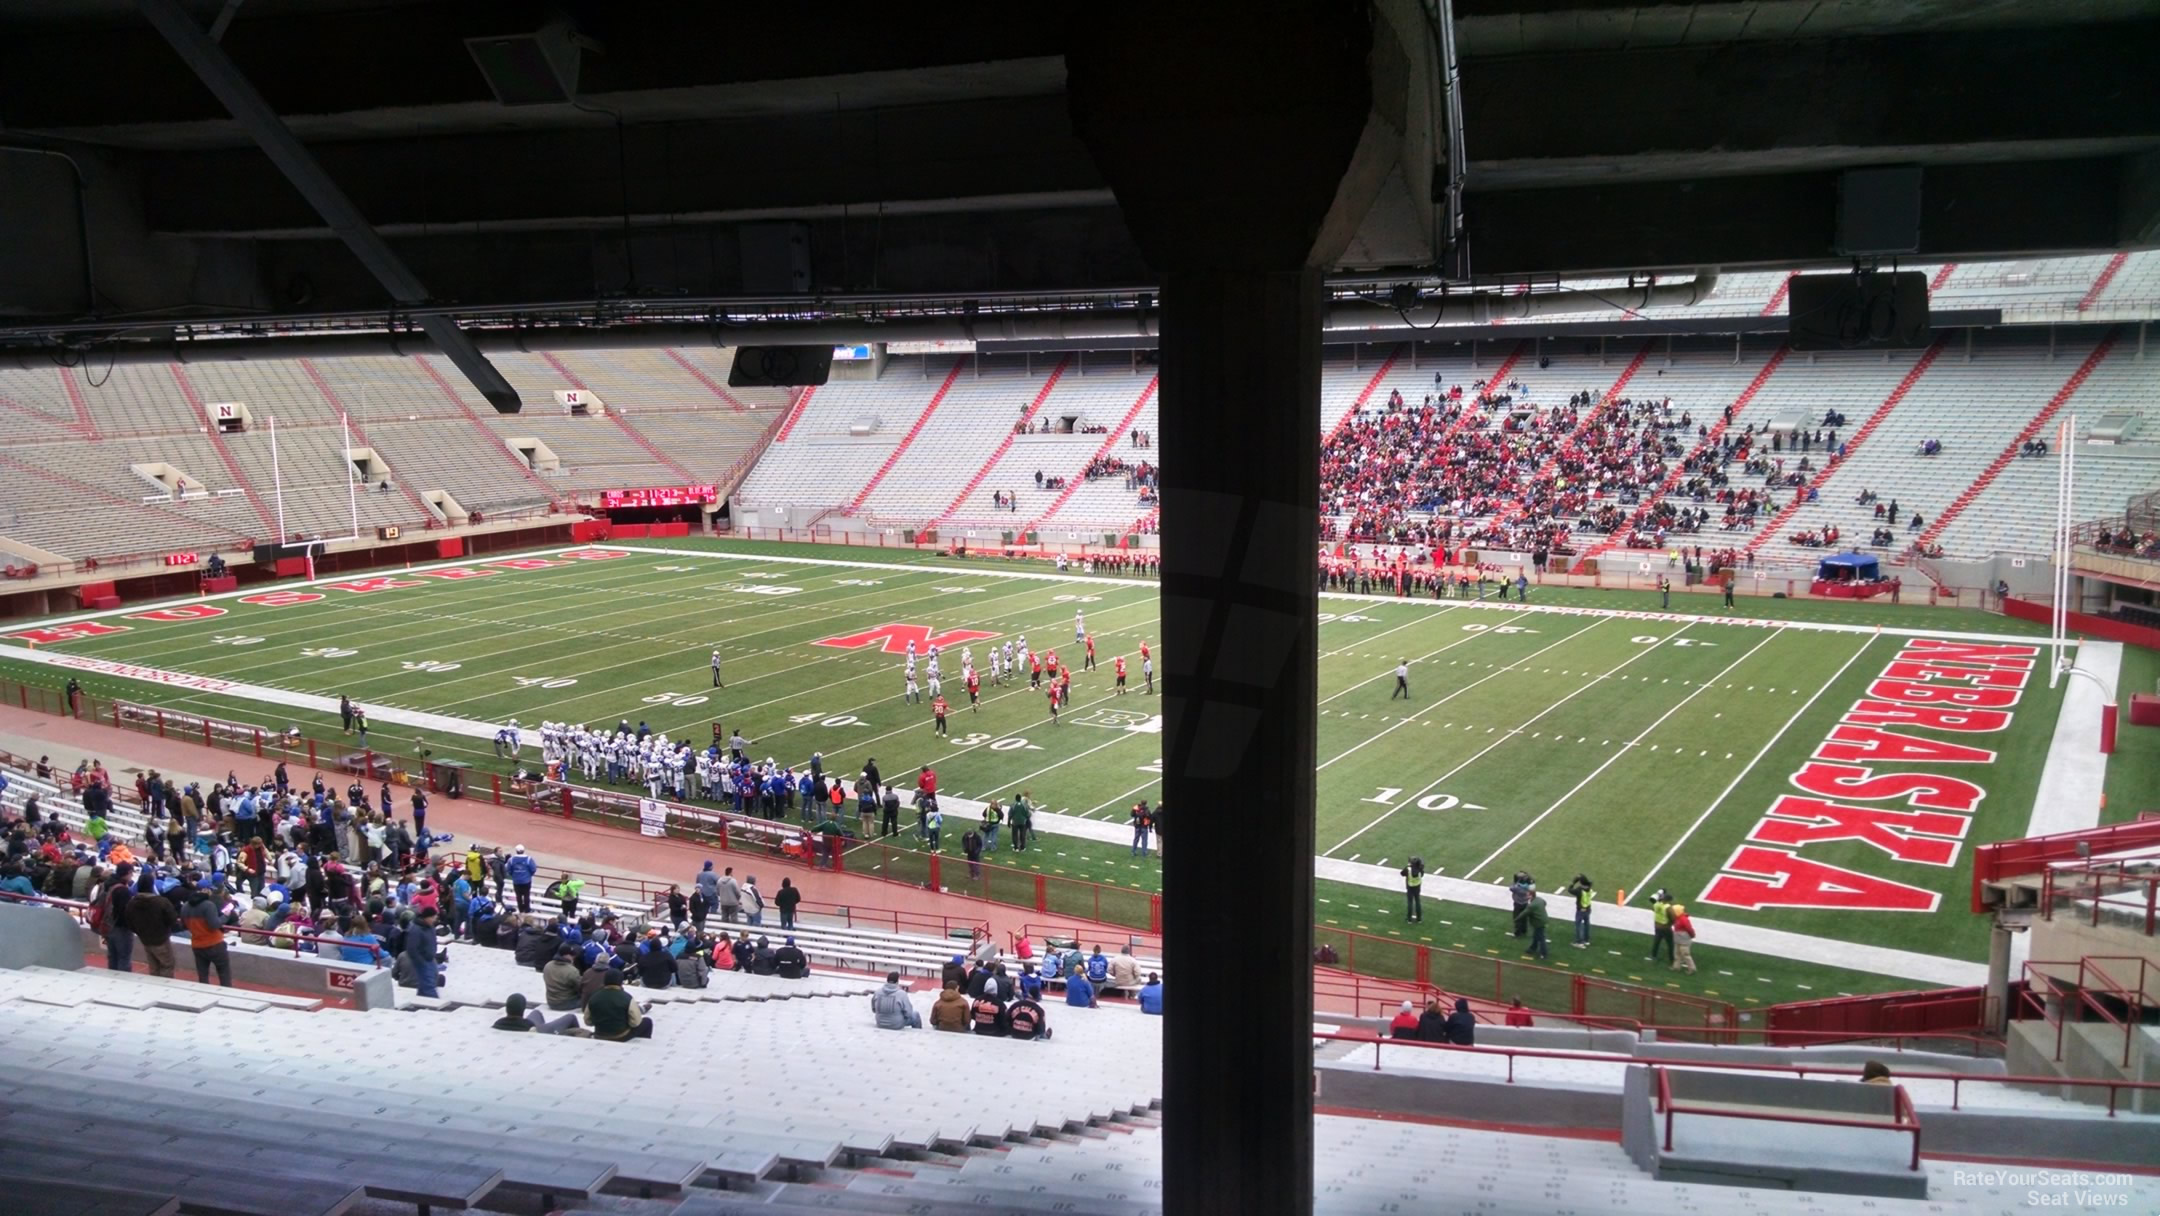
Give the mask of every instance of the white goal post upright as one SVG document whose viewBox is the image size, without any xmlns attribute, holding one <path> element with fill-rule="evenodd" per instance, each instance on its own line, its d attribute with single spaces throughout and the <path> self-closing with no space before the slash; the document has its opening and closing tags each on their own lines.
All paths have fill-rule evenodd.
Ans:
<svg viewBox="0 0 2160 1216">
<path fill-rule="evenodd" d="M 344 469 L 348 483 L 349 503 L 352 527 L 350 539 L 357 542 L 360 537 L 360 527 L 357 509 L 357 492 L 356 471 L 352 455 L 353 450 L 348 413 L 341 408 L 339 412 L 341 428 L 342 448 L 344 455 Z"/>
<path fill-rule="evenodd" d="M 284 544 L 287 538 L 284 509 L 282 498 L 282 485 L 275 415 L 268 415 L 268 427 L 273 468 L 273 478 L 278 534 L 275 540 L 275 544 Z"/>
<path fill-rule="evenodd" d="M 2057 425 L 2057 501 L 2055 543 L 2053 557 L 2053 593 L 2050 619 L 2053 660 L 2050 665 L 2049 688 L 2059 686 L 2066 660 L 2067 624 L 2071 578 L 2070 563 L 2074 520 L 2075 452 L 2071 437 L 2075 434 L 2076 418 L 2072 415 Z"/>
</svg>

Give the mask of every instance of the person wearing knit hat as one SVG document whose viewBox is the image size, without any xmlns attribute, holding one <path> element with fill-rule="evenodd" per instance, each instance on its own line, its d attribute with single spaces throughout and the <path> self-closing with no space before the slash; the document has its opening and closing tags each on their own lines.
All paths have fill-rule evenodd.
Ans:
<svg viewBox="0 0 2160 1216">
<path fill-rule="evenodd" d="M 1418 1035 L 1419 1016 L 1412 1002 L 1405 999 L 1391 1022 L 1389 1028 L 1389 1037 L 1400 1039 L 1416 1039 Z"/>
</svg>

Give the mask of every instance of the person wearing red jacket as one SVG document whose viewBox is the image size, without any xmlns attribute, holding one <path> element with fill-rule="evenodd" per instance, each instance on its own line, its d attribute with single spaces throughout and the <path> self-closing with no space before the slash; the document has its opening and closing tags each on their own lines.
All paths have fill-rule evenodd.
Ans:
<svg viewBox="0 0 2160 1216">
<path fill-rule="evenodd" d="M 948 736 L 947 722 L 948 704 L 944 696 L 940 695 L 934 699 L 932 706 L 934 718 L 934 729 L 936 734 L 940 736 Z"/>
<path fill-rule="evenodd" d="M 1399 1011 L 1392 1019 L 1389 1028 L 1389 1037 L 1399 1039 L 1418 1039 L 1419 1016 L 1411 1001 L 1404 1001 Z"/>
<path fill-rule="evenodd" d="M 938 780 L 936 775 L 929 765 L 923 765 L 920 770 L 917 781 L 917 790 L 926 798 L 935 798 L 937 791 Z"/>
<path fill-rule="evenodd" d="M 1504 1025 L 1510 1027 L 1534 1027 L 1533 1013 L 1523 1005 L 1521 998 L 1515 997 L 1504 1014 Z"/>
<path fill-rule="evenodd" d="M 1691 946 L 1695 936 L 1695 928 L 1683 905 L 1675 903 L 1671 908 L 1671 926 L 1673 934 L 1673 961 L 1670 968 L 1692 974 L 1697 971 L 1691 952 Z"/>
</svg>

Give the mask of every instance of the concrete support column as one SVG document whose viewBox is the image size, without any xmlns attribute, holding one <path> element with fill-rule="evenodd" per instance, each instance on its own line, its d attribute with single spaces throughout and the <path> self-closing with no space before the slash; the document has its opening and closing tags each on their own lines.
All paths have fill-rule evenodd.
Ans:
<svg viewBox="0 0 2160 1216">
<path fill-rule="evenodd" d="M 1991 929 L 1986 987 L 1988 1030 L 1993 1033 L 2004 1033 L 2009 1019 L 2008 1005 L 2013 934 L 1998 924 Z"/>
<path fill-rule="evenodd" d="M 1334 0 L 1195 1 L 1191 4 L 1087 8 L 1072 27 L 1066 61 L 1074 127 L 1116 192 L 1126 224 L 1161 277 L 1160 375 L 1163 733 L 1163 800 L 1187 845 L 1165 856 L 1163 915 L 1167 953 L 1186 961 L 1235 944 L 1235 1014 L 1198 985 L 1165 1005 L 1164 1210 L 1267 1216 L 1310 1212 L 1313 1202 L 1310 1023 L 1317 673 L 1317 539 L 1321 272 L 1339 259 L 1387 180 L 1427 181 L 1429 165 L 1400 177 L 1411 59 L 1372 6 Z"/>
<path fill-rule="evenodd" d="M 1269 1213 L 1309 1210 L 1312 1182 L 1310 1025 L 1317 670 L 1317 468 L 1319 443 L 1320 283 L 1318 271 L 1193 271 L 1174 272 L 1165 282 L 1161 348 L 1161 445 L 1180 456 L 1164 464 L 1161 525 L 1166 747 L 1163 800 L 1192 829 L 1194 846 L 1164 857 L 1164 932 L 1184 958 L 1207 942 L 1237 943 L 1237 1016 L 1201 1013 L 1199 992 L 1165 1028 L 1165 1211 Z"/>
</svg>

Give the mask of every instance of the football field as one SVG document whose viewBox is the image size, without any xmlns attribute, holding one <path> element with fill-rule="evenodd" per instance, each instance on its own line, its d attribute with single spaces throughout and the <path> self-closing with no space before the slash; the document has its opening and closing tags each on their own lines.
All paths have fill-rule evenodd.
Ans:
<svg viewBox="0 0 2160 1216">
<path fill-rule="evenodd" d="M 1968 960 L 1985 958 L 1985 923 L 1962 909 L 1970 845 L 2023 834 L 2059 706 L 2031 628 L 1999 617 L 1924 608 L 1743 599 L 1730 614 L 1710 595 L 1679 595 L 1666 613 L 1653 595 L 1532 589 L 1528 605 L 1327 595 L 1321 599 L 1317 841 L 1321 854 L 1385 878 L 1415 855 L 1440 876 L 1492 883 L 1526 869 L 1550 892 L 1584 872 L 1606 899 L 1664 886 L 1702 916 Z M 513 768 L 490 744 L 496 727 L 516 718 L 533 768 L 540 721 L 640 724 L 702 745 L 718 723 L 753 740 L 755 756 L 851 773 L 872 756 L 891 780 L 933 764 L 945 791 L 972 799 L 1028 792 L 1039 807 L 1119 825 L 1135 800 L 1160 798 L 1162 698 L 1145 693 L 1137 649 L 1150 642 L 1162 684 L 1157 587 L 1150 581 L 1058 575 L 1050 567 L 842 549 L 674 540 L 474 560 L 54 621 L 8 634 L 0 663 L 9 677 L 56 688 L 72 675 L 94 693 L 274 727 L 335 734 L 341 693 L 369 711 L 373 746 L 395 755 L 423 747 L 497 773 Z M 1096 639 L 1098 670 L 1077 672 L 1059 724 L 1024 681 L 989 682 L 988 647 L 1018 638 L 1076 664 L 1075 612 Z M 1056 835 L 1046 848 L 996 859 L 1083 879 L 1154 890 L 1160 866 L 1118 844 Z M 951 736 L 934 734 L 927 706 L 903 701 L 907 639 L 943 643 Z M 1232 806 L 1171 808 L 1171 833 L 1189 848 L 1271 828 Z M 1401 922 L 1386 892 L 1366 889 L 1355 923 Z M 967 648 L 983 676 L 982 705 L 970 709 L 958 672 Z M 1323 883 L 1323 920 L 1340 924 L 1348 890 Z M 1395 697 L 1395 664 L 1408 660 L 1410 696 Z M 1112 688 L 1114 657 L 1128 660 L 1128 692 Z M 712 650 L 722 652 L 724 688 L 711 687 Z"/>
</svg>

